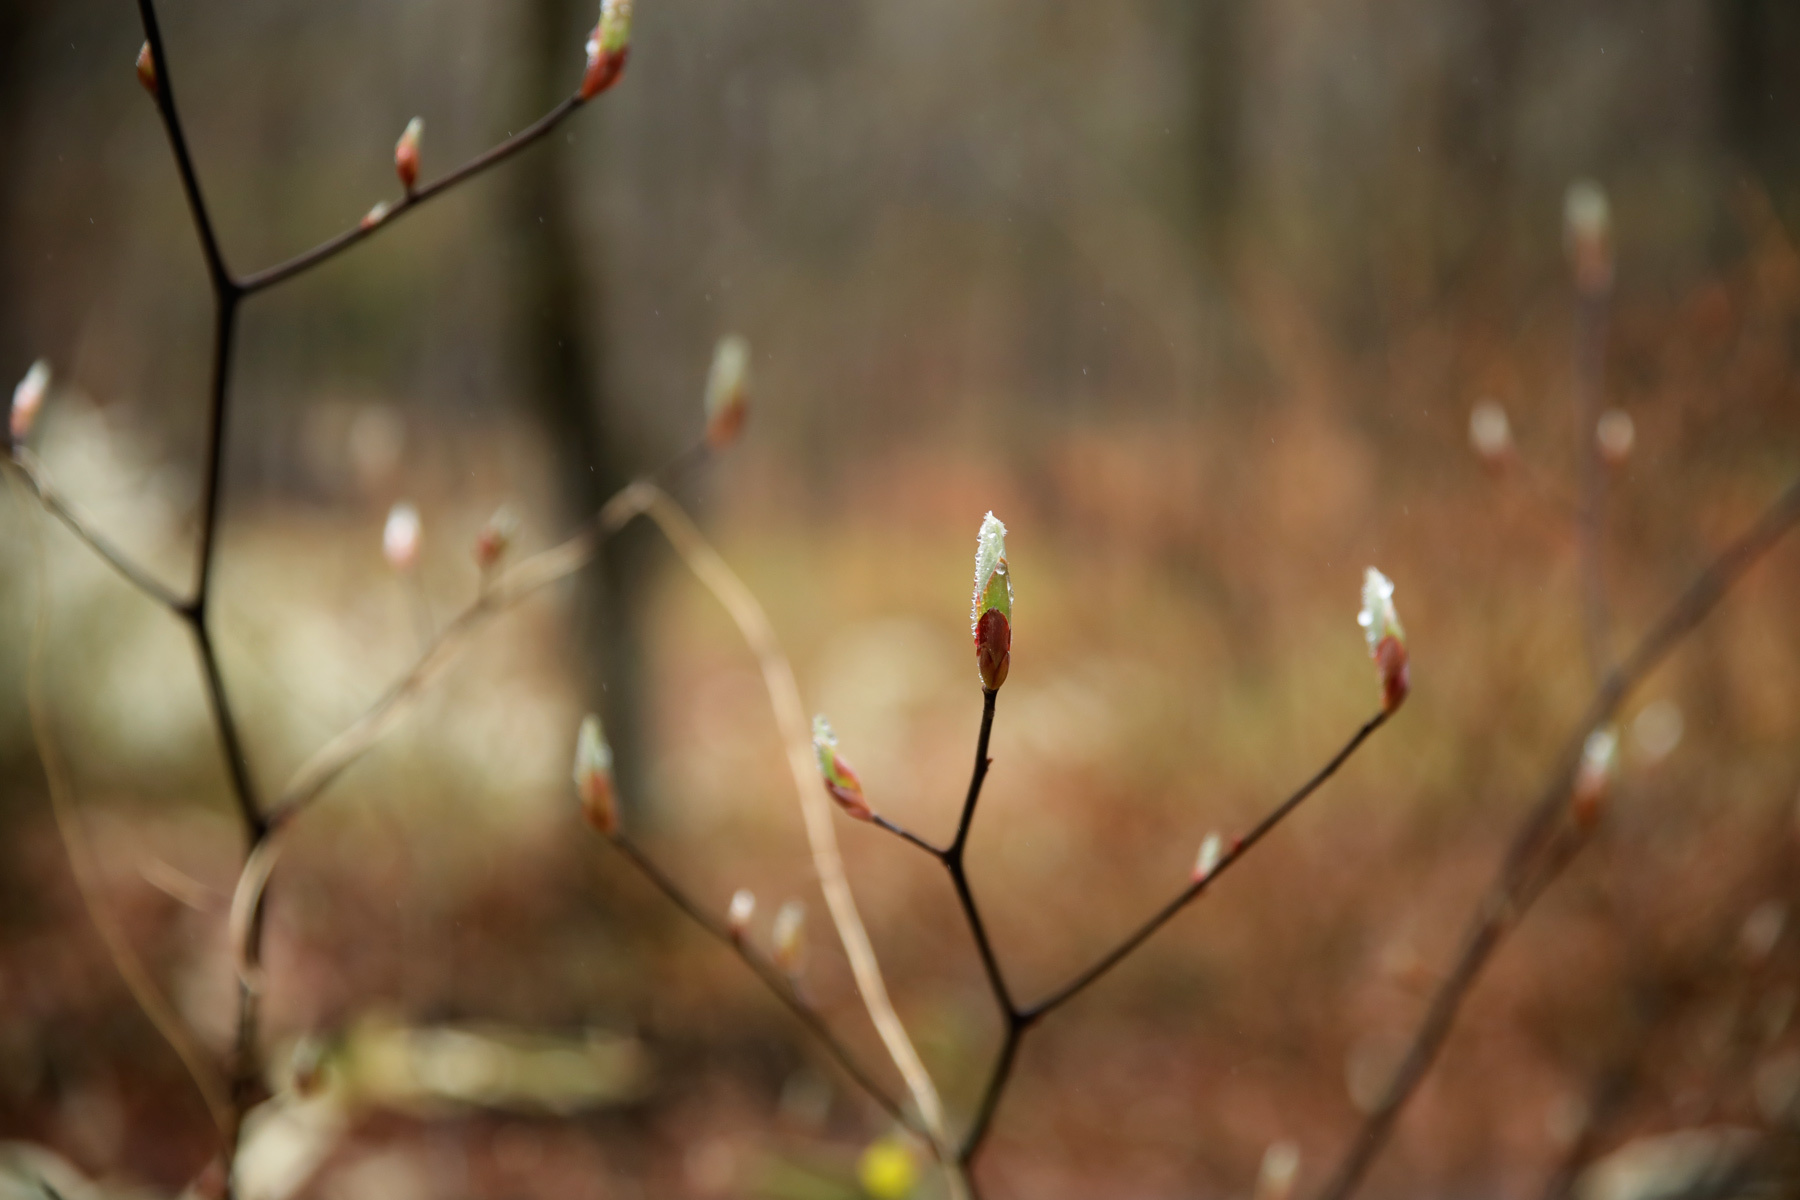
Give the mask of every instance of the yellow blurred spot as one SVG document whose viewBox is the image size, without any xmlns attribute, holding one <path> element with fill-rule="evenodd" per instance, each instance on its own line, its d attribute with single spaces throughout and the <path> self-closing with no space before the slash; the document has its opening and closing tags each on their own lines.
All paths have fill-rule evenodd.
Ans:
<svg viewBox="0 0 1800 1200">
<path fill-rule="evenodd" d="M 917 1166 L 911 1148 L 898 1137 L 888 1137 L 871 1144 L 862 1155 L 858 1170 L 859 1180 L 865 1193 L 877 1200 L 903 1200 L 913 1192 L 918 1177 Z"/>
</svg>

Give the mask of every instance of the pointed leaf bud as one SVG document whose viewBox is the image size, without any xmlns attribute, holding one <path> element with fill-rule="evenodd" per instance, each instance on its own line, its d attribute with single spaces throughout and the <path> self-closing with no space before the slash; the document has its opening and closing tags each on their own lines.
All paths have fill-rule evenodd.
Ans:
<svg viewBox="0 0 1800 1200">
<path fill-rule="evenodd" d="M 386 200 L 376 202 L 359 221 L 359 227 L 366 230 L 379 225 L 385 220 L 390 211 L 390 206 Z"/>
<path fill-rule="evenodd" d="M 409 195 L 413 192 L 418 178 L 420 166 L 420 152 L 423 127 L 422 118 L 415 116 L 408 122 L 396 144 L 394 153 L 396 172 L 403 187 Z"/>
<path fill-rule="evenodd" d="M 1565 247 L 1568 254 L 1577 290 L 1590 299 L 1602 298 L 1610 289 L 1613 278 L 1613 255 L 1610 225 L 1610 207 L 1605 191 L 1593 180 L 1579 180 L 1570 185 L 1565 195 L 1564 214 Z"/>
<path fill-rule="evenodd" d="M 726 920 L 727 931 L 733 940 L 741 943 L 746 936 L 756 907 L 756 901 L 753 893 L 747 889 L 738 889 L 729 902 Z"/>
<path fill-rule="evenodd" d="M 417 508 L 409 502 L 398 502 L 391 508 L 383 532 L 383 553 L 390 566 L 398 572 L 409 572 L 416 565 L 419 554 L 421 537 L 421 520 Z"/>
<path fill-rule="evenodd" d="M 1208 880 L 1216 869 L 1221 858 L 1222 840 L 1218 832 L 1211 832 L 1204 839 L 1199 850 L 1193 874 L 1194 882 L 1199 883 Z"/>
<path fill-rule="evenodd" d="M 708 445 L 714 450 L 721 450 L 735 441 L 742 429 L 747 416 L 749 349 L 747 340 L 736 334 L 721 339 L 716 346 L 705 393 L 705 434 Z"/>
<path fill-rule="evenodd" d="M 602 0 L 599 20 L 586 46 L 587 66 L 577 95 L 583 101 L 590 100 L 613 85 L 623 72 L 629 51 L 632 0 Z"/>
<path fill-rule="evenodd" d="M 1383 711 L 1390 714 L 1401 706 L 1410 691 L 1409 659 L 1405 638 L 1393 601 L 1394 584 L 1375 567 L 1366 570 L 1358 623 L 1363 627 L 1371 656 L 1376 662 L 1381 685 Z"/>
<path fill-rule="evenodd" d="M 583 816 L 591 826 L 604 835 L 612 835 L 619 828 L 619 817 L 612 771 L 612 752 L 604 736 L 599 718 L 593 714 L 587 714 L 580 725 L 573 771 L 573 778 L 582 806 Z"/>
<path fill-rule="evenodd" d="M 15 444 L 22 443 L 29 434 L 46 398 L 51 376 L 50 366 L 46 360 L 40 359 L 33 362 L 14 390 L 10 409 L 9 430 L 11 441 Z"/>
<path fill-rule="evenodd" d="M 1591 830 L 1598 822 L 1619 770 L 1618 745 L 1619 741 L 1617 727 L 1609 723 L 1593 730 L 1586 740 L 1576 775 L 1571 800 L 1571 811 L 1577 826 L 1584 831 Z"/>
<path fill-rule="evenodd" d="M 1620 467 L 1628 460 L 1635 442 L 1635 425 L 1630 415 L 1622 409 L 1614 408 L 1608 410 L 1599 417 L 1596 427 L 1596 443 L 1602 457 L 1610 466 Z"/>
<path fill-rule="evenodd" d="M 827 790 L 847 814 L 859 820 L 870 821 L 873 815 L 864 795 L 860 779 L 847 761 L 837 751 L 837 737 L 823 714 L 815 716 L 813 724 L 813 744 L 820 771 Z"/>
<path fill-rule="evenodd" d="M 489 519 L 477 536 L 474 547 L 474 557 L 479 569 L 485 574 L 495 569 L 504 558 L 519 528 L 518 518 L 508 506 L 502 505 Z"/>
<path fill-rule="evenodd" d="M 776 916 L 772 928 L 772 956 L 776 966 L 790 976 L 798 975 L 804 965 L 804 929 L 805 907 L 800 900 L 790 900 L 781 907 Z"/>
<path fill-rule="evenodd" d="M 136 60 L 136 73 L 141 84 L 151 96 L 156 96 L 158 89 L 156 64 L 150 44 L 147 40 L 142 46 Z"/>
<path fill-rule="evenodd" d="M 1506 410 L 1497 402 L 1491 399 L 1483 399 L 1471 409 L 1469 421 L 1469 438 L 1471 446 L 1482 460 L 1492 466 L 1502 466 L 1511 456 L 1515 447 Z"/>
<path fill-rule="evenodd" d="M 1006 679 L 1010 664 L 1011 620 L 1013 596 L 1005 550 L 1006 527 L 990 510 L 979 529 L 971 617 L 979 673 L 985 691 L 997 691 Z"/>
</svg>

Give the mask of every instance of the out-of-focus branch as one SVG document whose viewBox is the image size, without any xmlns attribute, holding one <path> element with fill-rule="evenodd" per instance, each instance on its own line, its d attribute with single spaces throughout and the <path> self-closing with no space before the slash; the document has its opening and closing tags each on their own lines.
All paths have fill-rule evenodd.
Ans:
<svg viewBox="0 0 1800 1200">
<path fill-rule="evenodd" d="M 220 1133 L 228 1135 L 237 1120 L 225 1085 L 136 954 L 104 898 L 96 858 L 80 814 L 42 694 L 43 656 L 47 642 L 51 603 L 47 557 L 35 518 L 16 489 L 13 496 L 30 532 L 37 576 L 37 607 L 28 655 L 25 685 L 29 721 L 45 775 L 54 818 L 81 902 L 100 936 L 104 948 L 139 1008 L 175 1053 L 195 1085 Z M 34 482 L 28 472 L 13 478 Z M 45 493 L 33 488 L 41 502 Z M 15 489 L 28 486 L 15 481 Z"/>
<path fill-rule="evenodd" d="M 149 598 L 173 612 L 178 612 L 187 601 L 152 575 L 96 529 L 88 519 L 75 510 L 52 484 L 40 460 L 25 446 L 15 446 L 9 461 L 16 467 L 27 489 L 43 508 L 56 518 L 128 583 Z"/>
<path fill-rule="evenodd" d="M 1710 613 L 1730 587 L 1800 520 L 1800 480 L 1790 484 L 1755 523 L 1702 570 L 1624 660 L 1606 676 L 1562 748 L 1550 778 L 1509 847 L 1495 879 L 1479 903 L 1466 932 L 1461 953 L 1431 1001 L 1399 1069 L 1353 1139 L 1335 1174 L 1321 1193 L 1321 1200 L 1347 1200 L 1389 1138 L 1400 1111 L 1436 1058 L 1480 972 L 1507 935 L 1577 849 L 1580 842 L 1551 837 L 1566 810 L 1589 734 L 1614 715 L 1633 688 Z"/>
</svg>

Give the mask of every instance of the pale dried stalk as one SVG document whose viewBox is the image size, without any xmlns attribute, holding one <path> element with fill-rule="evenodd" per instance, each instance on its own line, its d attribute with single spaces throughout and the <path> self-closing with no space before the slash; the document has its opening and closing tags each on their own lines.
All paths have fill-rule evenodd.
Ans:
<svg viewBox="0 0 1800 1200">
<path fill-rule="evenodd" d="M 844 873 L 832 812 L 814 760 L 809 730 L 794 673 L 762 608 L 752 592 L 703 537 L 682 508 L 660 489 L 645 485 L 650 494 L 644 513 L 654 521 L 697 579 L 708 588 L 727 611 L 757 659 L 780 728 L 821 887 L 867 1011 L 902 1076 L 934 1142 L 954 1195 L 966 1194 L 937 1090 L 891 1003 L 879 965 Z"/>
<path fill-rule="evenodd" d="M 41 533 L 34 515 L 22 501 L 19 505 L 32 541 L 38 584 L 37 608 L 28 655 L 25 692 L 31 729 L 46 777 L 53 815 L 82 904 L 100 936 L 105 949 L 140 1009 L 175 1053 L 199 1091 L 211 1118 L 222 1134 L 228 1135 L 237 1119 L 225 1086 L 133 949 L 102 896 L 98 866 L 61 757 L 42 692 L 42 658 L 48 635 L 50 607 L 49 570 Z M 30 485 L 49 510 L 67 521 L 37 477 L 30 476 Z"/>
</svg>

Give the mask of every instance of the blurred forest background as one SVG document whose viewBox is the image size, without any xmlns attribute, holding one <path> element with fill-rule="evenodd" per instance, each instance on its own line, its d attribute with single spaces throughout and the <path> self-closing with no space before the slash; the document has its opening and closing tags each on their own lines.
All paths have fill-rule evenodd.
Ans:
<svg viewBox="0 0 1800 1200">
<path fill-rule="evenodd" d="M 1392 575 L 1412 643 L 1414 696 L 1394 724 L 1216 892 L 1029 1042 L 981 1169 L 997 1197 L 1244 1197 L 1271 1142 L 1297 1145 L 1303 1194 L 1323 1180 L 1452 954 L 1460 925 L 1588 692 L 1575 547 L 1575 307 L 1561 225 L 1565 189 L 1591 177 L 1611 196 L 1616 264 L 1602 403 L 1630 414 L 1636 439 L 1608 478 L 1603 566 L 1618 649 L 1800 468 L 1800 10 L 1779 0 L 1112 0 L 641 0 L 625 80 L 553 138 L 242 313 L 216 613 L 224 670 L 265 792 L 373 700 L 476 585 L 467 547 L 498 503 L 516 505 L 533 549 L 692 439 L 713 342 L 737 331 L 754 347 L 754 409 L 746 439 L 681 492 L 769 608 L 811 706 L 829 713 L 878 807 L 937 838 L 955 821 L 981 706 L 965 625 L 973 531 L 990 507 L 1011 526 L 1017 636 L 969 867 L 1010 973 L 1028 997 L 1061 980 L 1183 884 L 1203 834 L 1241 829 L 1311 772 L 1376 705 L 1355 610 L 1366 563 Z M 639 529 L 581 581 L 505 617 L 294 837 L 269 910 L 269 1053 L 313 1032 L 361 1049 L 350 1120 L 308 1194 L 338 1197 L 855 1196 L 857 1155 L 887 1127 L 732 959 L 689 927 L 579 826 L 567 779 L 576 720 L 598 704 L 618 745 L 633 826 L 697 895 L 720 910 L 735 887 L 814 903 L 810 993 L 868 1060 L 882 1061 L 823 917 L 767 700 L 731 625 L 656 539 Z M 1777 1125 L 1800 1093 L 1796 932 L 1784 918 L 1800 886 L 1800 545 L 1779 547 L 1626 709 L 1622 781 L 1597 839 L 1496 964 L 1374 1178 L 1370 1195 L 1536 1196 L 1596 1114 L 1595 1153 L 1673 1131 Z M 10 498 L 0 509 L 0 1135 L 40 1143 L 116 1187 L 178 1191 L 212 1152 L 206 1110 L 112 968 L 72 886 L 26 721 L 24 672 L 37 600 L 30 520 L 46 528 L 52 604 L 46 689 L 115 910 L 203 1040 L 228 1041 L 234 988 L 223 913 L 242 847 L 186 631 Z M 101 527 L 171 582 L 191 572 L 212 302 L 162 129 L 130 69 L 142 32 L 124 0 L 5 0 L 0 35 L 0 378 L 45 355 L 59 375 L 36 442 L 53 478 Z M 161 15 L 190 141 L 233 268 L 253 270 L 310 246 L 393 194 L 392 140 L 422 115 L 426 180 L 520 128 L 575 86 L 592 8 L 569 0 L 168 0 Z M 851 875 L 901 1008 L 958 1115 L 973 1104 L 999 1029 L 951 893 L 934 865 L 873 829 L 842 829 Z M 399 498 L 421 508 L 425 616 L 381 560 L 381 522 Z M 1470 410 L 1487 399 L 1508 413 L 1518 456 L 1495 470 L 1469 446 Z"/>
</svg>

